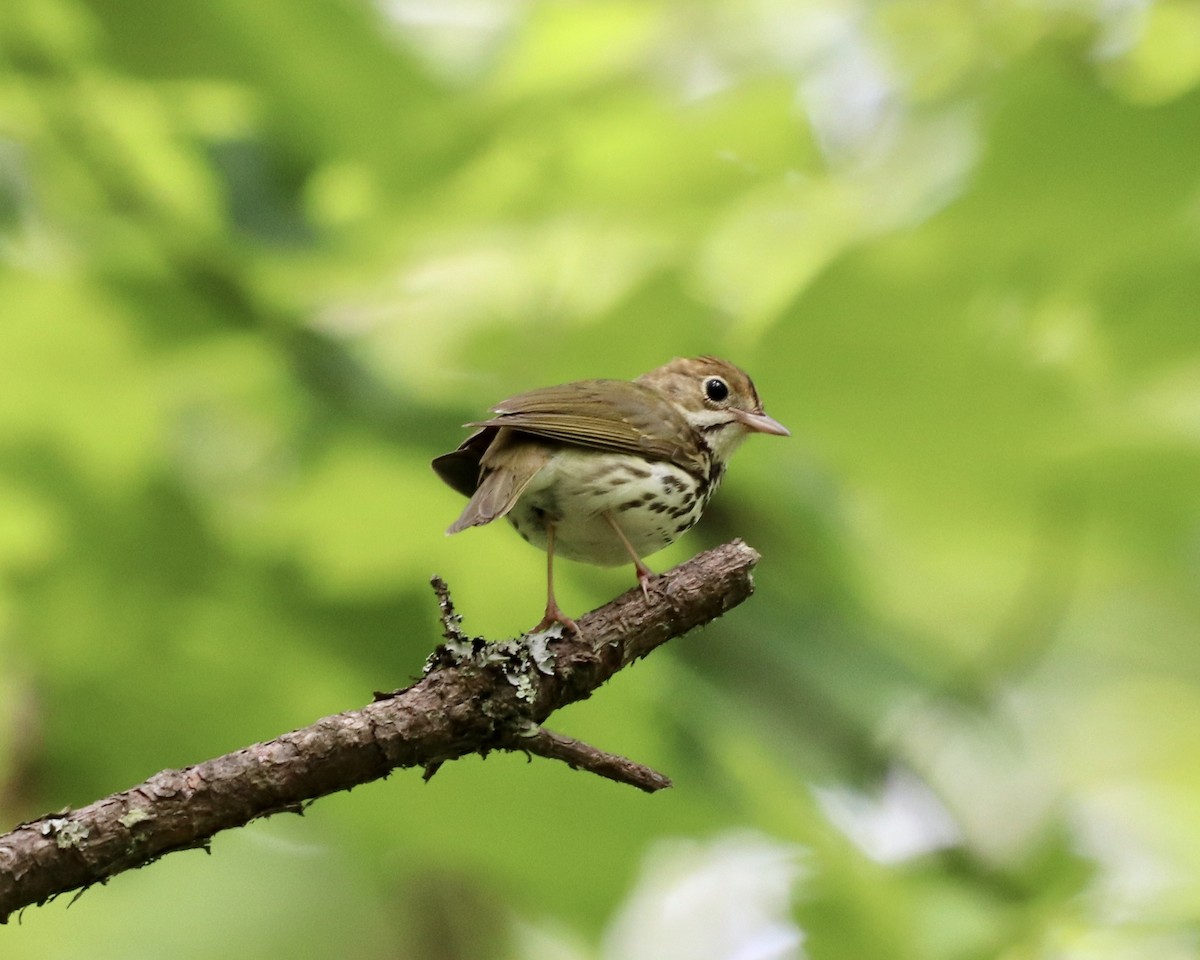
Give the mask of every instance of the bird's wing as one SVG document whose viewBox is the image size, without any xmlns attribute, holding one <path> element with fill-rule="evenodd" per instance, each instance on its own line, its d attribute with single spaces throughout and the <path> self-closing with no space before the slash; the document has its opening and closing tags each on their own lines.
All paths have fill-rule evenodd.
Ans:
<svg viewBox="0 0 1200 960">
<path fill-rule="evenodd" d="M 694 473 L 703 470 L 702 451 L 685 417 L 657 391 L 636 382 L 617 380 L 591 380 L 538 389 L 515 396 L 493 407 L 495 417 L 467 425 L 482 428 L 505 428 L 579 446 L 642 455 L 651 459 L 669 461 Z"/>
<path fill-rule="evenodd" d="M 486 457 L 490 462 L 485 466 L 472 493 L 468 492 L 470 499 L 459 517 L 447 530 L 448 534 L 456 533 L 473 526 L 481 526 L 503 517 L 511 510 L 530 483 L 551 457 L 552 451 L 544 445 L 511 443 L 511 435 L 505 430 L 492 431 L 496 435 L 489 439 Z"/>
</svg>

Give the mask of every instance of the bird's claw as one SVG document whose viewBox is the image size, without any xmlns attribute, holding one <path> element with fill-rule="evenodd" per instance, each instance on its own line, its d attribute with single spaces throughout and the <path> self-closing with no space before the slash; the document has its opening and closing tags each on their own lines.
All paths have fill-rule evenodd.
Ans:
<svg viewBox="0 0 1200 960">
<path fill-rule="evenodd" d="M 571 632 L 581 637 L 581 631 L 576 621 L 565 614 L 555 603 L 547 607 L 545 615 L 539 623 L 527 633 L 536 634 L 545 631 L 557 624 L 563 627 L 564 632 Z"/>
<path fill-rule="evenodd" d="M 643 564 L 639 563 L 636 568 L 637 579 L 643 593 L 644 598 L 649 602 L 650 598 L 649 582 L 655 577 L 655 573 Z"/>
</svg>

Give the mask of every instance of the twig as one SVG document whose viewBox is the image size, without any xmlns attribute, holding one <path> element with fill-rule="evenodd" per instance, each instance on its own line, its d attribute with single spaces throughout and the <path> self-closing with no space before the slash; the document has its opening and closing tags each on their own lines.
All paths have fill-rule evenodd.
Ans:
<svg viewBox="0 0 1200 960">
<path fill-rule="evenodd" d="M 590 745 L 540 727 L 534 727 L 530 731 L 513 735 L 502 744 L 506 749 L 521 750 L 546 758 L 565 762 L 574 769 L 581 769 L 615 781 L 629 784 L 650 794 L 673 785 L 668 777 L 646 766 L 621 756 L 603 751 Z"/>
<path fill-rule="evenodd" d="M 276 812 L 299 809 L 316 798 L 385 776 L 398 767 L 424 767 L 428 772 L 456 757 L 498 749 L 525 750 L 649 790 L 667 786 L 667 779 L 643 766 L 536 727 L 558 708 L 586 697 L 617 672 L 671 638 L 714 619 L 751 596 L 757 553 L 738 540 L 705 553 L 651 581 L 649 599 L 636 588 L 580 619 L 581 635 L 557 636 L 552 632 L 496 645 L 462 635 L 445 583 L 436 584 L 447 640 L 428 660 L 424 678 L 406 689 L 382 696 L 365 707 L 321 719 L 312 725 L 184 769 L 162 771 L 138 786 L 74 811 L 65 811 L 22 824 L 0 839 L 0 923 L 17 910 L 151 862 L 174 850 L 208 846 L 215 833 Z"/>
<path fill-rule="evenodd" d="M 436 575 L 431 578 L 431 584 L 439 601 L 440 617 L 443 627 L 443 636 L 446 641 L 460 643 L 466 642 L 467 638 L 463 633 L 460 627 L 462 617 L 456 613 L 448 585 L 441 577 Z"/>
</svg>

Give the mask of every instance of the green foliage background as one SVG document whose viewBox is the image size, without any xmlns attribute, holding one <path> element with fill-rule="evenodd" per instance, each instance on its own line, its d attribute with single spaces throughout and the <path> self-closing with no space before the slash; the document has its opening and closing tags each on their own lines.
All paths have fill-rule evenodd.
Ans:
<svg viewBox="0 0 1200 960">
<path fill-rule="evenodd" d="M 543 557 L 500 528 L 442 537 L 461 504 L 427 467 L 490 402 L 531 386 L 590 376 L 634 376 L 674 355 L 713 352 L 743 364 L 793 439 L 750 441 L 699 529 L 653 562 L 660 570 L 725 537 L 741 534 L 764 553 L 755 600 L 702 633 L 675 644 L 555 719 L 558 728 L 667 770 L 677 787 L 653 798 L 552 764 L 503 755 L 452 763 L 427 785 L 411 772 L 217 839 L 210 857 L 183 853 L 0 930 L 5 958 L 177 956 L 614 957 L 612 925 L 665 838 L 764 837 L 802 853 L 789 914 L 815 958 L 1200 957 L 1200 90 L 1200 7 L 1186 0 L 1145 5 L 936 1 L 476 2 L 8 0 L 0 8 L 0 807 L 6 823 L 76 804 L 355 705 L 414 676 L 437 635 L 429 574 L 447 576 L 470 630 L 501 638 L 538 618 Z M 562 602 L 581 612 L 629 587 L 630 573 L 562 565 Z"/>
</svg>

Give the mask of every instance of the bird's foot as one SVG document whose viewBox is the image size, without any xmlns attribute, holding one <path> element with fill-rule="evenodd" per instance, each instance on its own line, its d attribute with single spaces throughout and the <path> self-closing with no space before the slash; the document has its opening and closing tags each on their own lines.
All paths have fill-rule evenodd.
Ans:
<svg viewBox="0 0 1200 960">
<path fill-rule="evenodd" d="M 581 631 L 577 623 L 560 609 L 556 602 L 552 602 L 547 605 L 545 615 L 539 623 L 527 633 L 532 634 L 537 634 L 549 629 L 556 624 L 561 625 L 565 632 L 570 632 L 580 636 Z"/>
<path fill-rule="evenodd" d="M 650 601 L 649 583 L 656 575 L 650 568 L 643 563 L 639 559 L 636 563 L 636 571 L 637 579 L 646 600 Z"/>
</svg>

